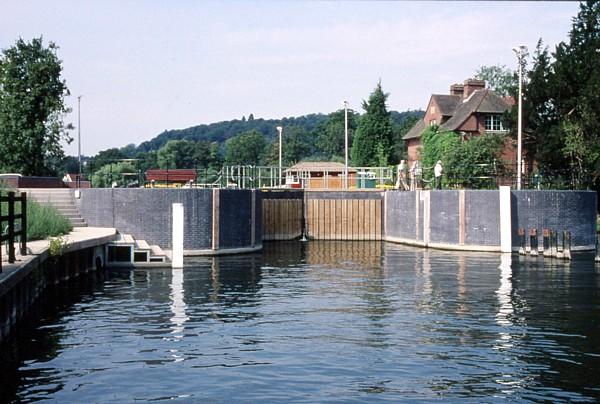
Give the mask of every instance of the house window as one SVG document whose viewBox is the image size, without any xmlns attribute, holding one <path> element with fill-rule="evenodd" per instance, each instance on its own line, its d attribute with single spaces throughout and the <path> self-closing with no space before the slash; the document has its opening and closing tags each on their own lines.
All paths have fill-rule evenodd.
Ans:
<svg viewBox="0 0 600 404">
<path fill-rule="evenodd" d="M 504 131 L 504 130 L 500 115 L 486 115 L 485 118 L 485 130 L 488 131 Z"/>
<path fill-rule="evenodd" d="M 431 120 L 430 122 L 430 126 L 434 126 L 437 125 L 437 121 L 435 120 Z"/>
</svg>

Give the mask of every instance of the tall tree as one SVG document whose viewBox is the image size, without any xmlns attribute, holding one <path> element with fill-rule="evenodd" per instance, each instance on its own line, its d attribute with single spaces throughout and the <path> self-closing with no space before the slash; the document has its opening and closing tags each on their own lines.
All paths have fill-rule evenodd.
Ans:
<svg viewBox="0 0 600 404">
<path fill-rule="evenodd" d="M 314 151 L 314 146 L 312 136 L 303 127 L 297 126 L 284 127 L 282 138 L 282 160 L 284 165 L 289 166 L 306 158 L 312 155 Z M 275 138 L 267 147 L 263 160 L 266 165 L 278 165 L 279 157 L 279 139 Z"/>
<path fill-rule="evenodd" d="M 516 73 L 508 68 L 504 65 L 494 65 L 490 66 L 481 66 L 477 71 L 475 77 L 484 81 L 485 79 L 487 88 L 491 89 L 499 95 L 506 96 L 513 94 L 518 91 L 518 77 Z"/>
<path fill-rule="evenodd" d="M 65 82 L 61 77 L 62 69 L 61 61 L 57 55 L 58 46 L 51 42 L 46 48 L 41 37 L 28 42 L 20 38 L 13 47 L 3 50 L 0 59 L 0 157 L 0 170 L 16 172 L 26 175 L 39 175 L 56 174 L 57 167 L 53 166 L 53 162 L 60 162 L 64 154 L 60 141 L 72 141 L 67 131 L 73 127 L 63 122 L 63 116 L 70 111 L 65 105 L 64 98 L 70 94 Z"/>
<path fill-rule="evenodd" d="M 330 114 L 327 121 L 319 125 L 315 131 L 316 143 L 315 145 L 318 153 L 328 160 L 335 157 L 343 158 L 345 155 L 345 111 L 341 109 Z M 348 113 L 348 138 L 349 147 L 351 147 L 354 134 L 357 126 L 358 114 L 349 108 Z"/>
<path fill-rule="evenodd" d="M 360 117 L 352 145 L 351 154 L 353 164 L 357 166 L 386 166 L 390 160 L 392 139 L 392 126 L 390 118 L 390 114 L 387 110 L 386 101 L 389 94 L 384 93 L 381 86 L 381 82 L 379 82 L 374 90 L 371 94 L 368 101 L 364 101 L 362 106 L 366 113 Z"/>
<path fill-rule="evenodd" d="M 166 169 L 186 169 L 195 168 L 197 162 L 196 155 L 196 142 L 193 142 L 185 140 L 170 140 L 161 148 L 157 151 L 157 161 L 159 168 Z"/>
<path fill-rule="evenodd" d="M 553 62 L 549 56 L 546 48 L 539 42 L 534 58 L 534 67 L 528 74 L 528 82 L 525 88 L 524 113 L 528 131 L 532 133 L 532 143 L 536 159 L 542 168 L 561 168 L 573 173 L 591 172 L 597 187 L 600 177 L 600 68 L 600 52 L 600 2 L 588 1 L 581 3 L 578 15 L 574 18 L 568 41 L 560 43 L 553 54 Z"/>
<path fill-rule="evenodd" d="M 257 131 L 253 130 L 238 135 L 230 139 L 226 143 L 226 150 L 225 163 L 231 165 L 258 165 L 260 162 L 265 151 L 266 145 L 266 141 L 263 135 Z"/>
</svg>

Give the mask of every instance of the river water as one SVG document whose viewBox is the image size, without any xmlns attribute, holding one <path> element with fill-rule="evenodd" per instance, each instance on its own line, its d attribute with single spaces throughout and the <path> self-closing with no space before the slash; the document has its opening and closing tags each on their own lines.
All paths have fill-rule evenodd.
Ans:
<svg viewBox="0 0 600 404">
<path fill-rule="evenodd" d="M 110 402 L 159 401 L 193 402 L 270 401 L 387 401 L 428 402 L 435 400 L 485 402 L 526 401 L 597 401 L 600 397 L 600 271 L 590 254 L 576 254 L 571 263 L 498 254 L 443 252 L 375 242 L 314 242 L 268 243 L 261 254 L 187 260 L 184 270 L 158 269 L 108 271 L 103 275 L 55 290 L 46 296 L 40 312 L 19 329 L 15 338 L 3 347 L 0 384 L 1 401 Z"/>
</svg>

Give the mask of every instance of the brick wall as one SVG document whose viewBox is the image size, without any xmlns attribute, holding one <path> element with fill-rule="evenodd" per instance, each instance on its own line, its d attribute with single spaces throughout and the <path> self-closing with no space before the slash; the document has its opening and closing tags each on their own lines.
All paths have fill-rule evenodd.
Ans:
<svg viewBox="0 0 600 404">
<path fill-rule="evenodd" d="M 500 248 L 500 238 L 499 191 L 492 190 L 488 191 L 480 190 L 457 191 L 445 190 L 420 192 L 388 191 L 386 195 L 385 221 L 386 235 L 389 239 L 402 239 L 406 241 L 423 242 L 424 236 L 428 231 L 430 245 L 438 245 L 486 248 Z M 511 222 L 513 247 L 518 247 L 519 240 L 517 234 L 519 227 L 527 229 L 536 228 L 540 235 L 543 228 L 571 231 L 573 248 L 593 248 L 595 243 L 596 204 L 597 194 L 592 191 L 528 191 L 511 191 Z M 464 193 L 464 203 L 463 217 L 461 226 L 460 193 Z M 429 204 L 428 229 L 426 219 L 427 199 Z"/>
<path fill-rule="evenodd" d="M 80 198 L 75 200 L 82 216 L 90 226 L 115 227 L 122 233 L 131 234 L 137 239 L 144 239 L 150 244 L 156 244 L 165 249 L 172 249 L 172 203 L 180 203 L 184 204 L 184 250 L 210 250 L 213 246 L 213 189 L 132 189 L 116 188 L 114 189 L 82 189 Z M 254 246 L 260 245 L 262 237 L 261 220 L 261 192 L 249 190 L 219 190 L 219 214 L 218 249 L 243 248 L 252 247 L 252 195 L 255 194 L 254 235 Z"/>
</svg>

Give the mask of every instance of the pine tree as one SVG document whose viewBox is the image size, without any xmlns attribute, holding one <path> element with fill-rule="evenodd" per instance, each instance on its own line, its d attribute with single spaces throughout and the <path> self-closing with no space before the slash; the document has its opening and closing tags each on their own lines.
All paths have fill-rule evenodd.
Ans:
<svg viewBox="0 0 600 404">
<path fill-rule="evenodd" d="M 387 110 L 386 101 L 389 94 L 384 93 L 381 86 L 381 82 L 379 82 L 374 90 L 371 94 L 368 101 L 364 101 L 362 106 L 366 113 L 360 118 L 354 138 L 351 151 L 352 163 L 357 166 L 378 166 L 387 165 L 390 159 L 392 140 L 392 126 L 390 118 L 390 114 Z"/>
</svg>

